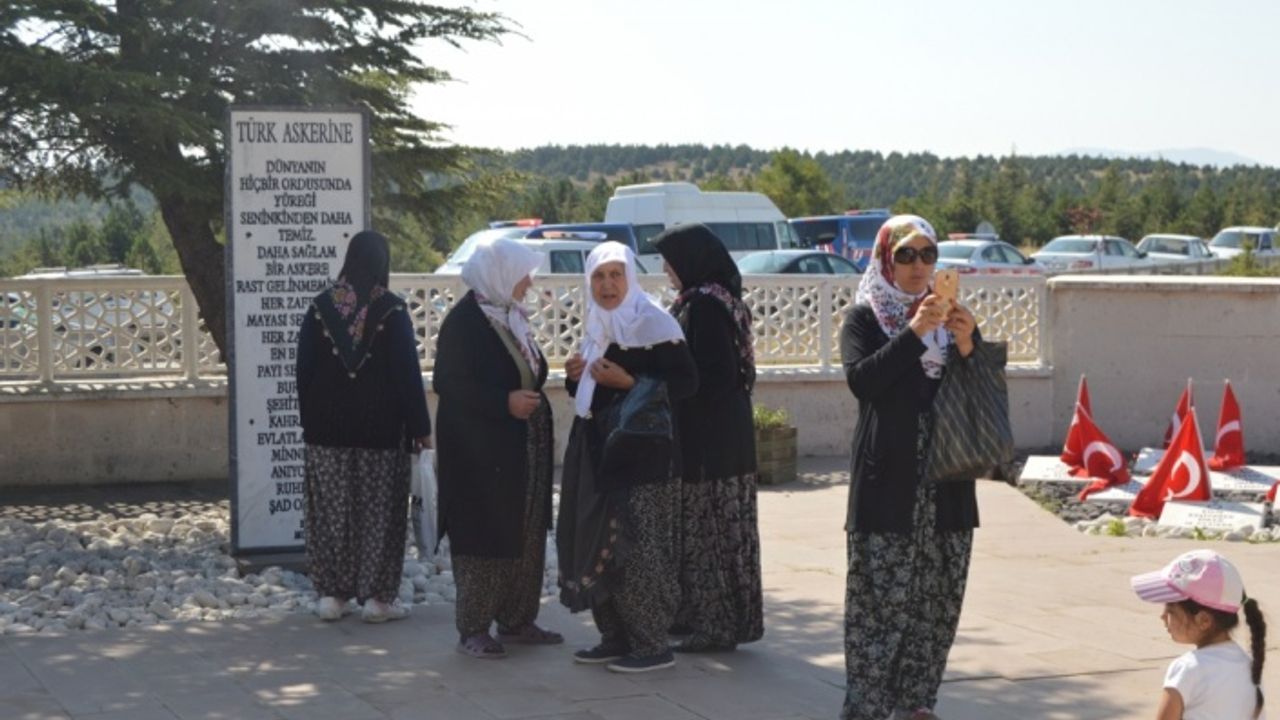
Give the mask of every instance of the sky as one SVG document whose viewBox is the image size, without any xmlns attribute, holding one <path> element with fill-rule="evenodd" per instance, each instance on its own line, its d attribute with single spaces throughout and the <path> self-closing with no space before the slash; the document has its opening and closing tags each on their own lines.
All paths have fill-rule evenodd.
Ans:
<svg viewBox="0 0 1280 720">
<path fill-rule="evenodd" d="M 1164 149 L 1209 148 L 1280 167 L 1280 3 L 1273 0 L 1057 0 L 832 0 L 474 0 L 467 6 L 502 13 L 518 24 L 520 34 L 495 43 L 468 43 L 459 50 L 438 42 L 419 49 L 428 64 L 450 71 L 456 82 L 421 88 L 413 105 L 422 116 L 452 125 L 449 141 L 511 150 L 550 144 L 746 144 L 758 149 L 926 151 L 945 156 L 1054 154 L 1078 147 L 1140 152 Z"/>
</svg>

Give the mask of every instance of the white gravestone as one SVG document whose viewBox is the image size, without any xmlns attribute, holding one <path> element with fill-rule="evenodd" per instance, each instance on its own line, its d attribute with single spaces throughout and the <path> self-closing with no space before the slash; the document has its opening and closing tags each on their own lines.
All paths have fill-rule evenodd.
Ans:
<svg viewBox="0 0 1280 720">
<path fill-rule="evenodd" d="M 1216 492 L 1245 492 L 1263 495 L 1280 479 L 1280 466 L 1264 466 L 1246 465 L 1222 471 L 1210 470 L 1210 486 Z M 1163 457 L 1164 451 L 1158 448 L 1143 448 L 1134 463 L 1133 470 L 1135 474 L 1148 475 L 1152 473 Z M 1211 450 L 1205 454 L 1206 460 L 1213 455 Z"/>
<path fill-rule="evenodd" d="M 1165 527 L 1198 528 L 1205 531 L 1220 532 L 1237 531 L 1245 527 L 1257 529 L 1264 525 L 1265 507 L 1260 503 L 1243 503 L 1218 500 L 1203 502 L 1172 501 L 1165 503 L 1158 524 Z"/>
</svg>

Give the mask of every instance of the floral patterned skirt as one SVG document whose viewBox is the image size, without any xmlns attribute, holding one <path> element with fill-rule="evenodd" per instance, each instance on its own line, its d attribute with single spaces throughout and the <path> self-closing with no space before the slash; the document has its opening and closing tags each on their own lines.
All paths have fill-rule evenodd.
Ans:
<svg viewBox="0 0 1280 720">
<path fill-rule="evenodd" d="M 343 601 L 354 597 L 360 602 L 371 599 L 390 603 L 397 598 L 403 564 L 407 526 L 410 464 L 410 454 L 398 449 L 370 449 L 307 445 L 305 449 L 305 541 L 311 579 L 320 597 L 331 596 Z"/>
<path fill-rule="evenodd" d="M 764 633 L 759 533 L 755 474 L 682 484 L 679 543 L 681 602 L 676 621 L 693 631 L 685 644 L 690 647 L 726 648 L 760 639 Z"/>
</svg>

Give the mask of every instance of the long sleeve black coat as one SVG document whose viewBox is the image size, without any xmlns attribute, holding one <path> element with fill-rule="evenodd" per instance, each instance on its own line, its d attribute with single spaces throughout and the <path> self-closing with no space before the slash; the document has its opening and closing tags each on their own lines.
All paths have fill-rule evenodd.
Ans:
<svg viewBox="0 0 1280 720">
<path fill-rule="evenodd" d="M 856 305 L 847 313 L 840 337 L 843 366 L 849 388 L 858 400 L 859 415 L 853 439 L 851 481 L 846 526 L 847 531 L 907 533 L 912 530 L 912 513 L 917 488 L 921 482 L 916 446 L 920 413 L 930 410 L 938 382 L 927 377 L 919 360 L 926 347 L 909 327 L 890 338 L 883 333 L 869 305 Z M 970 530 L 979 524 L 974 481 L 941 483 L 937 491 L 937 521 L 940 531 Z"/>
<path fill-rule="evenodd" d="M 470 292 L 448 313 L 439 332 L 432 386 L 439 397 L 437 412 L 437 440 L 440 532 L 449 536 L 453 553 L 486 557 L 518 557 L 522 547 L 524 509 L 529 480 L 527 447 L 528 423 L 509 414 L 508 393 L 522 388 L 520 369 L 480 307 Z M 547 364 L 539 352 L 539 367 L 535 375 L 535 390 L 541 392 L 547 376 Z M 551 493 L 540 510 L 549 526 L 551 515 Z"/>
<path fill-rule="evenodd" d="M 431 429 L 413 327 L 402 301 L 368 330 L 375 333 L 367 361 L 353 377 L 342 363 L 314 311 L 307 312 L 299 332 L 296 378 L 301 420 L 305 443 L 325 446 L 381 449 L 406 448 L 410 439 L 430 435 Z"/>
<path fill-rule="evenodd" d="M 696 294 L 689 302 L 682 324 L 690 351 L 695 362 L 699 381 L 696 393 L 678 403 L 678 423 L 683 461 L 682 481 L 686 483 L 753 473 L 757 468 L 751 398 L 742 377 L 733 321 L 724 305 L 713 297 Z"/>
</svg>

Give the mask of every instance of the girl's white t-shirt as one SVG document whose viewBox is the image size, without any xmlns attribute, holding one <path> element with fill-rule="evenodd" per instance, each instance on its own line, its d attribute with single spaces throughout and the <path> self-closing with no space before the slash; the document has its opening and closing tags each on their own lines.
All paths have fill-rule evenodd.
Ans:
<svg viewBox="0 0 1280 720">
<path fill-rule="evenodd" d="M 1256 688 L 1251 678 L 1251 658 L 1236 642 L 1228 641 L 1190 651 L 1174 660 L 1167 670 L 1163 687 L 1176 689 L 1180 693 L 1184 705 L 1183 720 L 1255 720 Z M 1265 720 L 1264 714 L 1258 720 Z"/>
</svg>

